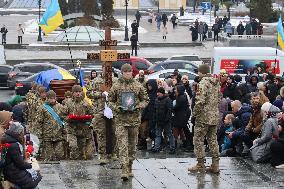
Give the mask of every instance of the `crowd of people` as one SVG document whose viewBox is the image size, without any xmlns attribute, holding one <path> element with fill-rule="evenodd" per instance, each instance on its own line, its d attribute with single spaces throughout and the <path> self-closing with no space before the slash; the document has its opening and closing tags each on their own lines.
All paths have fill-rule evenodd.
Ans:
<svg viewBox="0 0 284 189">
<path fill-rule="evenodd" d="M 250 71 L 244 79 L 239 75 L 231 75 L 222 69 L 218 77 L 211 76 L 209 66 L 205 64 L 198 68 L 199 74 L 191 84 L 187 75 L 181 75 L 177 69 L 165 80 L 147 79 L 142 70 L 134 79 L 131 66 L 126 64 L 121 67 L 122 78 L 113 78 L 113 85 L 109 90 L 103 85 L 105 78 L 104 74 L 98 75 L 96 71 L 92 71 L 91 75 L 84 78 L 87 90 L 86 95 L 80 85 L 74 85 L 71 91 L 65 92 L 65 99 L 59 103 L 56 98 L 55 92 L 35 83 L 25 98 L 15 97 L 12 101 L 0 103 L 0 118 L 1 142 L 7 149 L 3 153 L 3 145 L 1 149 L 2 157 L 1 161 L 4 178 L 13 184 L 20 186 L 32 185 L 34 189 L 41 179 L 40 173 L 32 169 L 31 165 L 27 162 L 26 147 L 33 143 L 28 138 L 30 132 L 39 138 L 40 146 L 38 153 L 34 154 L 40 161 L 57 161 L 65 159 L 77 160 L 82 159 L 86 160 L 94 158 L 97 150 L 100 164 L 103 165 L 119 157 L 122 168 L 121 179 L 126 180 L 132 176 L 132 165 L 135 158 L 136 144 L 139 149 L 149 150 L 153 153 L 167 152 L 174 155 L 177 150 L 194 151 L 197 157 L 198 164 L 188 171 L 197 171 L 205 169 L 204 163 L 205 159 L 204 146 L 212 151 L 212 164 L 208 171 L 219 173 L 219 155 L 224 156 L 250 156 L 256 163 L 265 163 L 270 162 L 273 167 L 280 168 L 284 167 L 284 155 L 282 150 L 284 146 L 283 130 L 284 122 L 283 106 L 284 98 L 284 81 L 282 77 L 275 76 L 272 69 L 263 74 L 258 67 Z M 86 97 L 90 98 L 93 103 L 86 102 Z M 26 177 L 25 182 L 19 177 Z M 107 134 L 109 128 L 112 135 Z M 11 175 L 20 175 L 17 178 Z"/>
</svg>

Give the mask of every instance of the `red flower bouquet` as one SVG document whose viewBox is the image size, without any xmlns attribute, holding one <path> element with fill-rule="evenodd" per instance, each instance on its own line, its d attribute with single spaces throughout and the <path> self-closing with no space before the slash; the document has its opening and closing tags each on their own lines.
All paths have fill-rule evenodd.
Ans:
<svg viewBox="0 0 284 189">
<path fill-rule="evenodd" d="M 69 114 L 68 116 L 68 120 L 73 121 L 87 122 L 92 120 L 93 116 L 91 115 L 83 115 Z"/>
</svg>

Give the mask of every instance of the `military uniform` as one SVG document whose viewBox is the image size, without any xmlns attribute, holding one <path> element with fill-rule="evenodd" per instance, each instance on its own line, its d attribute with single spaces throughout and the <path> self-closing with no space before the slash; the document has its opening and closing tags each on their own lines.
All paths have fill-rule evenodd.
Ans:
<svg viewBox="0 0 284 189">
<path fill-rule="evenodd" d="M 106 132 L 107 134 L 106 125 L 106 121 L 104 115 L 104 110 L 106 101 L 106 97 L 102 96 L 101 86 L 104 85 L 105 82 L 103 77 L 96 77 L 87 88 L 88 89 L 87 93 L 87 97 L 91 99 L 93 102 L 95 114 L 94 113 L 94 118 L 92 122 L 92 125 L 97 135 L 98 145 L 98 152 L 100 156 L 100 163 L 102 164 L 106 163 L 107 153 L 107 139 Z M 116 144 L 116 139 L 115 135 L 110 139 L 114 147 Z M 113 156 L 115 155 L 114 151 L 116 149 L 112 149 L 110 150 Z M 115 130 L 114 125 L 113 123 L 111 128 L 113 131 Z"/>
<path fill-rule="evenodd" d="M 90 122 L 80 121 L 69 120 L 68 115 L 72 114 L 80 116 L 87 115 L 93 115 L 93 110 L 92 106 L 87 103 L 84 99 L 84 97 L 80 98 L 82 99 L 75 99 L 67 101 L 64 107 L 63 113 L 65 117 L 66 122 L 67 140 L 69 144 L 70 155 L 70 159 L 79 159 L 79 157 L 83 157 L 83 159 L 91 159 L 93 155 L 94 151 L 94 149 L 92 137 L 92 133 L 90 127 Z"/>
<path fill-rule="evenodd" d="M 37 98 L 36 91 L 34 90 L 30 90 L 26 95 L 26 103 L 27 107 L 25 120 L 26 120 L 27 124 L 29 127 L 29 132 L 32 132 L 33 124 L 35 117 L 36 109 L 35 107 L 36 103 L 38 96 Z"/>
<path fill-rule="evenodd" d="M 196 166 L 188 170 L 193 171 L 204 170 L 205 166 L 204 165 L 205 158 L 204 141 L 204 137 L 206 136 L 212 156 L 212 165 L 218 165 L 218 171 L 219 169 L 219 147 L 217 141 L 217 127 L 219 119 L 219 113 L 218 106 L 221 100 L 220 85 L 218 79 L 214 78 L 206 71 L 204 75 L 198 85 L 196 96 L 196 103 L 193 112 L 193 116 L 196 117 L 196 124 L 194 130 L 194 139 L 193 137 L 194 145 L 194 151 L 197 158 L 198 163 Z"/>
<path fill-rule="evenodd" d="M 128 175 L 131 174 L 132 166 L 133 162 L 135 158 L 136 151 L 136 147 L 138 136 L 138 126 L 140 125 L 141 117 L 141 109 L 145 107 L 149 100 L 145 89 L 137 80 L 133 79 L 127 80 L 123 78 L 119 78 L 117 82 L 115 82 L 110 90 L 109 95 L 109 103 L 114 113 L 115 119 L 117 142 L 119 153 L 119 158 L 121 162 L 122 168 L 122 178 L 128 179 Z M 134 95 L 135 107 L 133 111 L 125 111 L 121 109 L 122 103 L 122 96 L 124 92 L 132 93 Z"/>
<path fill-rule="evenodd" d="M 54 161 L 61 160 L 65 158 L 65 147 L 66 135 L 64 134 L 64 130 L 63 125 L 60 125 L 46 108 L 42 105 L 38 111 L 37 118 L 35 124 L 40 126 L 41 130 L 39 131 L 42 144 L 40 144 L 41 146 L 41 151 L 40 158 L 45 161 Z M 55 113 L 59 116 L 61 113 L 62 108 L 63 108 L 61 104 L 57 103 L 53 106 L 47 103 L 50 107 L 52 107 Z"/>
</svg>

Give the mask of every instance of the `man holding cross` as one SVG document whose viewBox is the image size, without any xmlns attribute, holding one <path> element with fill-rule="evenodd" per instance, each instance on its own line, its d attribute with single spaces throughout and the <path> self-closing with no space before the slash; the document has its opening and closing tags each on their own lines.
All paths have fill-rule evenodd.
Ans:
<svg viewBox="0 0 284 189">
<path fill-rule="evenodd" d="M 119 153 L 119 157 L 121 162 L 122 168 L 122 173 L 121 177 L 125 182 L 130 178 L 128 177 L 133 177 L 132 169 L 132 165 L 135 158 L 136 151 L 136 147 L 138 136 L 138 128 L 140 124 L 141 118 L 141 110 L 147 106 L 149 100 L 145 88 L 138 81 L 134 79 L 132 73 L 133 71 L 131 65 L 125 63 L 121 68 L 122 78 L 119 78 L 114 84 L 110 90 L 109 95 L 109 103 L 111 107 L 114 112 L 116 130 L 117 142 Z"/>
</svg>

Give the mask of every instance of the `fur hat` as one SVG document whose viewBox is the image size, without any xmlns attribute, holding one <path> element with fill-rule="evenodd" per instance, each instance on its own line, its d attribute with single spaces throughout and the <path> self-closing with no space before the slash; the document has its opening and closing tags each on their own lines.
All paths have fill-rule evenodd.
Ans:
<svg viewBox="0 0 284 189">
<path fill-rule="evenodd" d="M 129 64 L 124 64 L 123 66 L 122 64 L 121 71 L 122 72 L 129 72 L 133 71 L 131 65 Z"/>
<path fill-rule="evenodd" d="M 199 72 L 203 74 L 207 74 L 210 73 L 210 66 L 207 64 L 203 64 L 199 66 L 198 71 Z"/>
<path fill-rule="evenodd" d="M 47 92 L 47 98 L 49 99 L 56 98 L 56 93 L 52 90 L 51 90 Z"/>
<path fill-rule="evenodd" d="M 79 85 L 74 85 L 72 88 L 72 93 L 77 92 L 82 92 L 83 90 L 81 86 Z"/>
</svg>

